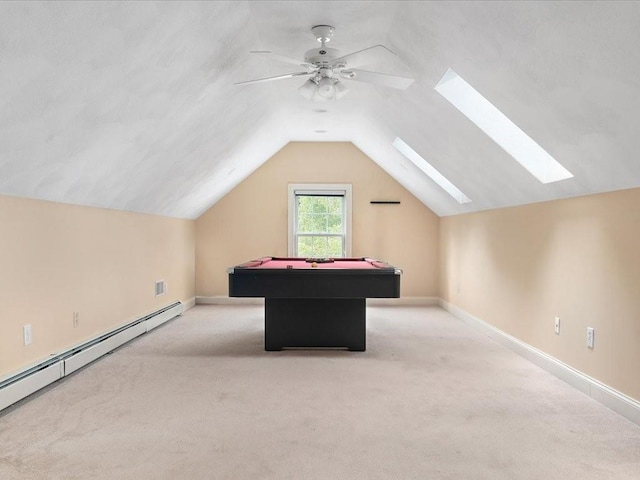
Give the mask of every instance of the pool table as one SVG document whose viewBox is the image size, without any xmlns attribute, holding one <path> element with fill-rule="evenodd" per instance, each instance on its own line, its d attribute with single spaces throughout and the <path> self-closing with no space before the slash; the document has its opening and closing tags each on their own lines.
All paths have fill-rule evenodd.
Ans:
<svg viewBox="0 0 640 480">
<path fill-rule="evenodd" d="M 316 259 L 265 257 L 244 263 L 228 269 L 230 297 L 265 297 L 265 350 L 274 351 L 289 347 L 300 348 L 346 348 L 353 351 L 366 351 L 366 298 L 399 298 L 401 270 L 384 262 L 369 258 Z"/>
</svg>

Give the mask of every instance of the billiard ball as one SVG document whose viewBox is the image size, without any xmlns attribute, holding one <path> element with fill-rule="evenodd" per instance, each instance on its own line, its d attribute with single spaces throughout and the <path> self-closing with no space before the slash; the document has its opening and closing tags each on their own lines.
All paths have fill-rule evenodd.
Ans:
<svg viewBox="0 0 640 480">
<path fill-rule="evenodd" d="M 317 268 L 317 263 L 315 262 L 314 262 L 310 265 L 312 266 L 310 267 Z"/>
</svg>

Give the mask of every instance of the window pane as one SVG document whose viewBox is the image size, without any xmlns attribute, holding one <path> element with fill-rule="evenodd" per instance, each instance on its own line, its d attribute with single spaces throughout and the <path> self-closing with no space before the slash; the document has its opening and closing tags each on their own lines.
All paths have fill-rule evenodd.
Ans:
<svg viewBox="0 0 640 480">
<path fill-rule="evenodd" d="M 328 250 L 326 256 L 332 258 L 339 257 L 343 257 L 343 237 L 328 237 Z"/>
<path fill-rule="evenodd" d="M 314 197 L 302 196 L 297 196 L 296 198 L 297 200 L 298 210 L 297 210 L 299 214 L 304 214 L 312 212 L 313 205 L 313 201 Z"/>
<path fill-rule="evenodd" d="M 297 255 L 301 257 L 313 257 L 313 249 L 312 245 L 313 239 L 312 237 L 298 237 L 297 250 Z"/>
<path fill-rule="evenodd" d="M 314 233 L 326 233 L 327 231 L 327 219 L 326 215 L 322 214 L 318 214 L 314 216 L 314 223 L 313 221 L 314 229 Z"/>
<path fill-rule="evenodd" d="M 326 213 L 327 209 L 327 197 L 313 196 L 315 197 L 310 197 L 314 199 L 313 206 L 313 212 L 316 213 Z"/>
<path fill-rule="evenodd" d="M 342 215 L 343 207 L 343 203 L 344 197 L 327 197 L 327 209 L 328 213 Z"/>
<path fill-rule="evenodd" d="M 328 218 L 326 215 L 318 214 L 312 214 L 310 215 L 299 215 L 298 220 L 298 233 L 328 233 Z M 333 222 L 341 222 L 341 218 L 339 216 L 338 219 L 333 219 Z M 332 233 L 341 233 L 340 229 L 336 230 L 335 227 Z"/>
<path fill-rule="evenodd" d="M 306 214 L 300 214 L 298 217 L 298 232 L 303 233 L 313 233 L 315 224 L 314 223 L 314 216 Z"/>
<path fill-rule="evenodd" d="M 330 233 L 342 233 L 343 231 L 342 217 L 343 216 L 339 215 L 332 214 L 327 216 L 328 227 L 326 231 Z"/>
<path fill-rule="evenodd" d="M 314 194 L 306 195 L 301 194 L 295 196 L 295 224 L 294 239 L 296 250 L 294 254 L 299 257 L 316 258 L 339 258 L 344 256 L 346 240 L 344 236 L 346 232 L 345 221 L 345 196 L 326 196 Z"/>
<path fill-rule="evenodd" d="M 313 257 L 325 257 L 327 250 L 327 238 L 322 236 L 313 236 Z"/>
</svg>

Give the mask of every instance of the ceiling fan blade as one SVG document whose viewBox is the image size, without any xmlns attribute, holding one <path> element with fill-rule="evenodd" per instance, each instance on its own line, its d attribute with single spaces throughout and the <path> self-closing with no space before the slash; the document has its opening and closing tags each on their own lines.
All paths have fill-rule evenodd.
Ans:
<svg viewBox="0 0 640 480">
<path fill-rule="evenodd" d="M 377 45 L 345 55 L 334 60 L 333 63 L 346 63 L 348 68 L 370 64 L 391 59 L 396 59 L 398 58 L 396 54 L 383 45 Z"/>
<path fill-rule="evenodd" d="M 349 71 L 356 75 L 353 76 L 349 75 L 344 77 L 348 80 L 351 80 L 369 83 L 376 85 L 398 89 L 406 89 L 413 83 L 414 79 L 409 77 L 405 77 L 377 72 L 373 72 L 356 69 L 349 69 Z"/>
<path fill-rule="evenodd" d="M 303 61 L 286 56 L 282 55 L 269 51 L 251 51 L 250 53 L 259 55 L 267 57 L 271 59 L 276 60 L 283 62 L 305 67 L 310 69 L 315 67 L 314 65 Z"/>
<path fill-rule="evenodd" d="M 314 72 L 297 72 L 293 73 L 258 79 L 234 83 L 234 85 L 243 85 L 257 83 L 270 81 L 301 76 L 309 76 Z"/>
</svg>

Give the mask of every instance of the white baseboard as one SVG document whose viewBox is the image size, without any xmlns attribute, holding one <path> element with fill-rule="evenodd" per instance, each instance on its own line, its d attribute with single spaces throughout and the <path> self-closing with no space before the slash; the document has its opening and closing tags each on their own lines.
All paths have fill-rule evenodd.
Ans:
<svg viewBox="0 0 640 480">
<path fill-rule="evenodd" d="M 57 381 L 63 376 L 62 368 L 62 362 L 58 362 L 39 370 L 19 381 L 0 389 L 0 411 L 24 398 L 49 385 Z"/>
<path fill-rule="evenodd" d="M 187 300 L 182 302 L 183 304 L 183 311 L 186 311 L 196 305 L 196 297 L 194 296 Z"/>
<path fill-rule="evenodd" d="M 183 314 L 184 308 L 182 304 L 179 302 L 173 306 L 155 314 L 151 316 L 144 322 L 146 331 L 147 332 L 157 327 L 178 316 Z"/>
<path fill-rule="evenodd" d="M 64 369 L 64 376 L 68 375 L 76 371 L 128 342 L 147 332 L 145 322 L 136 325 L 110 337 L 67 358 L 63 361 Z"/>
<path fill-rule="evenodd" d="M 137 337 L 182 314 L 184 306 L 179 302 L 175 303 L 139 319 L 114 329 L 106 333 L 67 350 L 51 356 L 41 362 L 4 377 L 0 378 L 0 411 L 63 377 L 69 375 Z"/>
<path fill-rule="evenodd" d="M 633 422 L 640 425 L 640 402 L 596 380 L 538 349 L 502 331 L 490 324 L 472 315 L 460 308 L 441 299 L 438 304 L 444 309 L 465 323 L 481 331 L 494 340 L 576 388 L 590 397 Z"/>
<path fill-rule="evenodd" d="M 368 306 L 383 306 L 387 305 L 406 306 L 439 306 L 439 299 L 436 297 L 403 297 L 399 298 L 368 298 L 366 301 Z M 244 297 L 212 296 L 210 297 L 198 296 L 196 299 L 196 304 L 225 305 L 264 305 L 264 298 Z"/>
</svg>

